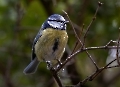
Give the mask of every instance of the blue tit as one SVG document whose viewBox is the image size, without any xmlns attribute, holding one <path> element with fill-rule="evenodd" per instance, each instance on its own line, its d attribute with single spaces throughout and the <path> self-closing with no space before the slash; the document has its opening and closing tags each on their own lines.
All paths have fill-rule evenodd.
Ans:
<svg viewBox="0 0 120 87">
<path fill-rule="evenodd" d="M 59 60 L 59 62 L 65 50 L 65 47 L 67 43 L 68 37 L 66 30 L 66 23 L 68 23 L 68 21 L 66 21 L 64 17 L 58 14 L 54 14 L 49 17 L 48 18 L 42 25 L 41 28 L 35 38 L 33 42 L 32 49 L 32 58 L 30 64 L 25 68 L 23 72 L 26 74 L 30 74 L 34 73 L 37 69 L 38 66 L 40 62 L 44 61 L 45 62 L 52 62 L 54 60 Z"/>
</svg>

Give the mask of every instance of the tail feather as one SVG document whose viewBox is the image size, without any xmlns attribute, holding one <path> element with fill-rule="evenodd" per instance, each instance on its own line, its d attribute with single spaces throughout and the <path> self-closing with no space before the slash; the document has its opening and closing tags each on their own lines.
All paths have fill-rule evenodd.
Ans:
<svg viewBox="0 0 120 87">
<path fill-rule="evenodd" d="M 27 74 L 31 74 L 35 73 L 39 64 L 39 60 L 38 62 L 37 58 L 34 58 L 34 60 L 32 60 L 30 64 L 24 69 L 23 73 Z"/>
</svg>

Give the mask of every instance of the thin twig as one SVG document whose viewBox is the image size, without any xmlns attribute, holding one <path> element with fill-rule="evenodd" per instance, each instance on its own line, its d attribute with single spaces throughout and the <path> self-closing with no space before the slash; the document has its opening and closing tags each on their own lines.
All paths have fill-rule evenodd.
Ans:
<svg viewBox="0 0 120 87">
<path fill-rule="evenodd" d="M 109 66 L 105 69 L 113 68 L 117 68 L 120 67 L 119 65 L 114 65 L 116 66 Z"/>
<path fill-rule="evenodd" d="M 56 69 L 56 73 L 57 72 L 64 67 L 67 62 L 68 62 L 75 56 L 79 53 L 85 52 L 87 50 L 92 50 L 105 49 L 117 49 L 117 46 L 110 46 L 104 45 L 106 46 L 93 47 L 89 47 L 82 49 L 79 50 L 73 53 L 72 55 L 68 56 L 68 57 L 61 65 L 61 66 Z M 120 46 L 118 47 L 119 49 L 120 47 Z"/>
<path fill-rule="evenodd" d="M 119 60 L 117 59 L 119 58 L 118 55 L 119 54 L 118 51 L 116 55 L 118 57 L 103 67 L 99 68 L 92 58 L 92 56 L 86 51 L 90 50 L 103 49 L 117 49 L 117 52 L 119 48 L 120 48 L 119 44 L 120 36 L 119 34 L 119 39 L 117 43 L 117 46 L 109 46 L 111 42 L 115 42 L 116 44 L 116 41 L 110 40 L 106 45 L 97 47 L 89 47 L 85 48 L 85 42 L 87 35 L 87 34 L 89 31 L 91 25 L 96 18 L 96 14 L 97 14 L 99 7 L 103 4 L 100 2 L 98 2 L 98 8 L 96 10 L 95 15 L 94 15 L 92 20 L 88 26 L 85 35 L 84 33 L 84 37 L 83 44 L 76 32 L 70 19 L 68 15 L 64 10 L 64 12 L 67 16 L 73 29 L 76 36 L 78 40 L 81 44 L 82 46 L 82 48 L 81 48 L 75 52 L 73 51 L 71 55 L 69 56 L 68 57 L 60 66 L 60 67 L 57 68 L 53 73 L 53 75 L 57 82 L 60 82 L 60 84 L 58 83 L 60 87 L 63 87 L 61 82 L 57 74 L 58 71 L 65 66 L 66 63 L 70 61 L 73 57 L 79 53 L 84 52 L 86 52 L 89 57 L 92 61 L 93 63 L 96 67 L 97 68 L 95 72 L 86 78 L 82 81 L 81 81 L 75 86 L 73 87 L 80 87 L 88 81 L 91 81 L 95 79 L 100 73 L 106 69 L 117 67 L 119 67 L 119 65 L 118 65 L 110 67 L 108 66 L 111 64 L 115 61 L 117 60 L 118 62 L 118 64 L 120 64 Z M 78 42 L 77 42 L 74 48 L 75 49 L 78 43 Z M 72 87 L 74 86 L 69 86 Z"/>
<path fill-rule="evenodd" d="M 83 44 L 82 48 L 83 46 L 84 48 L 86 38 L 87 36 L 87 34 L 93 22 L 96 18 L 97 13 L 100 7 L 103 3 L 102 3 L 98 1 L 98 6 L 94 15 L 92 19 L 92 20 L 88 26 L 84 35 Z"/>
<path fill-rule="evenodd" d="M 74 48 L 71 54 L 73 54 L 75 52 L 76 48 L 78 45 L 79 41 L 77 40 L 75 44 Z M 82 35 L 84 27 L 84 23 L 83 25 L 80 33 L 80 37 Z"/>
<path fill-rule="evenodd" d="M 111 42 L 116 42 L 112 40 L 111 40 L 105 45 L 108 46 L 109 46 Z"/>
<path fill-rule="evenodd" d="M 53 76 L 59 87 L 63 87 L 63 85 L 57 73 L 58 72 L 54 72 L 56 71 L 54 67 L 52 66 L 51 66 L 50 62 L 46 61 L 47 65 L 47 66 L 51 72 Z"/>
<path fill-rule="evenodd" d="M 90 81 L 91 81 L 97 76 L 104 70 L 108 68 L 107 67 L 115 61 L 117 60 L 115 59 L 113 60 L 105 66 L 99 69 L 99 71 L 92 77 L 91 77 Z"/>
<path fill-rule="evenodd" d="M 85 25 L 83 23 L 82 28 L 80 34 L 80 36 L 82 36 Z"/>
<path fill-rule="evenodd" d="M 71 51 L 71 55 L 74 53 L 78 44 L 78 41 L 76 41 L 75 45 L 72 52 Z"/>
<path fill-rule="evenodd" d="M 83 49 L 84 43 L 82 43 L 82 42 L 77 34 L 77 32 L 76 32 L 71 20 L 70 19 L 67 13 L 68 12 L 63 11 L 67 16 L 70 23 L 74 32 L 76 37 L 77 37 L 78 40 L 81 44 L 82 45 L 80 49 Z M 91 55 L 87 52 L 87 49 L 86 52 L 88 56 L 96 68 L 97 70 L 98 68 L 98 67 L 96 63 L 93 59 Z M 98 10 L 98 8 L 95 13 L 96 16 Z M 90 27 L 93 22 L 94 21 L 92 21 L 89 26 Z M 76 48 L 78 43 L 77 42 L 75 47 Z M 88 30 L 90 28 L 87 28 L 87 32 Z M 74 52 L 73 50 L 72 54 Z M 84 29 L 84 24 L 83 27 Z M 86 32 L 86 34 L 87 34 L 87 33 Z"/>
<path fill-rule="evenodd" d="M 98 65 L 96 63 L 93 59 L 92 56 L 87 52 L 89 51 L 85 51 L 90 59 L 91 59 L 93 64 L 95 65 L 97 71 L 99 69 Z"/>
<path fill-rule="evenodd" d="M 117 43 L 117 48 L 116 57 L 118 65 L 120 65 L 119 56 L 119 47 L 118 49 L 120 42 L 119 43 L 120 39 L 120 32 L 119 35 Z"/>
<path fill-rule="evenodd" d="M 102 49 L 117 49 L 117 46 L 100 46 L 98 47 L 88 47 L 83 49 L 83 51 L 85 50 L 89 50 Z M 120 47 L 120 46 L 118 47 L 119 49 Z M 79 51 L 79 50 L 78 49 L 78 51 Z"/>
<path fill-rule="evenodd" d="M 67 13 L 67 11 L 66 13 L 63 9 L 63 11 L 66 15 L 67 16 L 70 23 L 74 32 L 76 37 L 81 44 L 82 44 L 82 43 L 79 37 L 76 32 L 71 20 L 70 19 L 70 18 Z"/>
<path fill-rule="evenodd" d="M 85 33 L 83 37 L 83 43 L 81 48 L 84 48 L 85 46 L 85 41 L 87 36 L 88 30 L 89 32 L 90 27 L 95 19 L 96 19 L 97 11 L 98 13 L 99 7 L 103 4 L 100 2 L 98 2 L 98 6 L 94 15 L 91 22 L 90 23 L 87 28 Z M 88 56 L 96 68 L 97 71 L 99 68 L 95 61 L 94 61 L 92 57 L 88 52 L 86 49 L 86 52 Z"/>
<path fill-rule="evenodd" d="M 52 71 L 52 74 L 56 81 L 59 86 L 59 87 L 63 87 L 63 85 L 58 75 L 56 74 L 58 73 L 53 73 Z"/>
<path fill-rule="evenodd" d="M 85 41 L 87 36 L 88 30 L 89 32 L 90 27 L 95 19 L 96 19 L 97 11 L 98 13 L 99 7 L 103 4 L 100 2 L 98 2 L 98 6 L 94 15 L 92 19 L 92 20 L 88 26 L 86 30 L 86 33 L 84 34 L 82 47 L 80 48 L 84 48 L 85 46 Z M 92 57 L 88 52 L 87 50 L 86 52 L 87 54 L 90 59 L 96 68 L 97 71 L 99 68 L 95 61 L 94 61 Z"/>
<path fill-rule="evenodd" d="M 75 87 L 78 87 L 84 85 L 87 81 L 91 81 L 103 71 L 103 70 L 108 69 L 107 67 L 117 59 L 115 59 L 109 63 L 105 66 L 96 71 L 85 79 L 84 80 L 79 82 Z"/>
</svg>

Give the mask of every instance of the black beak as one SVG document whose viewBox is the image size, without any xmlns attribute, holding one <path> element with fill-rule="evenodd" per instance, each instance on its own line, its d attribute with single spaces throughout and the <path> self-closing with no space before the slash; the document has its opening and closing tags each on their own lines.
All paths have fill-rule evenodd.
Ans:
<svg viewBox="0 0 120 87">
<path fill-rule="evenodd" d="M 64 24 L 69 23 L 69 21 L 65 21 Z"/>
</svg>

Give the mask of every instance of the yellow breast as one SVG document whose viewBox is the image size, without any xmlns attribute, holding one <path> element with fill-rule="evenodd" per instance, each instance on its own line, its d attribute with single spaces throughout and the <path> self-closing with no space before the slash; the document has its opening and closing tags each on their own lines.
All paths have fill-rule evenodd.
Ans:
<svg viewBox="0 0 120 87">
<path fill-rule="evenodd" d="M 39 39 L 35 46 L 35 52 L 38 59 L 39 61 L 40 59 L 40 61 L 44 59 L 44 60 L 49 61 L 56 59 L 59 59 L 60 60 L 64 52 L 65 47 L 67 43 L 68 37 L 67 32 L 64 30 L 59 30 L 48 28 L 50 29 L 47 29 L 43 30 L 42 35 Z M 56 44 L 56 48 L 55 46 Z"/>
</svg>

